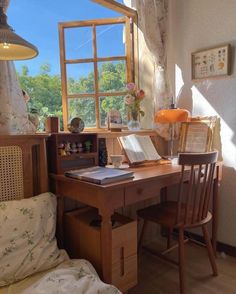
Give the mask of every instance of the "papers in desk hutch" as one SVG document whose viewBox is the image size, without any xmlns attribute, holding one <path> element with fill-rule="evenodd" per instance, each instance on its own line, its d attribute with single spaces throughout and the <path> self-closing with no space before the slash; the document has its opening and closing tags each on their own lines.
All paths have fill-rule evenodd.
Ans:
<svg viewBox="0 0 236 294">
<path fill-rule="evenodd" d="M 106 184 L 123 180 L 128 179 L 133 177 L 133 172 L 131 171 L 127 171 L 115 169 L 112 169 L 103 167 L 95 166 L 96 167 L 92 167 L 78 170 L 72 170 L 65 172 L 66 176 L 85 181 L 91 182 L 97 184 Z"/>
</svg>

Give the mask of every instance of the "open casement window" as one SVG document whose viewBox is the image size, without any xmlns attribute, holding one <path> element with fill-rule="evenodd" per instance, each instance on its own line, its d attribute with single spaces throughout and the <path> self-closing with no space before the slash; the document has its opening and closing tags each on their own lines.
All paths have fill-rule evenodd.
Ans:
<svg viewBox="0 0 236 294">
<path fill-rule="evenodd" d="M 131 18 L 126 16 L 117 18 L 67 22 L 59 23 L 60 54 L 62 85 L 62 95 L 63 115 L 64 129 L 67 130 L 67 123 L 74 117 L 78 116 L 84 120 L 86 128 L 97 129 L 106 127 L 106 119 L 107 111 L 115 108 L 121 112 L 124 120 L 127 116 L 124 104 L 123 99 L 126 94 L 126 84 L 134 80 L 133 44 L 132 31 L 133 22 Z"/>
</svg>

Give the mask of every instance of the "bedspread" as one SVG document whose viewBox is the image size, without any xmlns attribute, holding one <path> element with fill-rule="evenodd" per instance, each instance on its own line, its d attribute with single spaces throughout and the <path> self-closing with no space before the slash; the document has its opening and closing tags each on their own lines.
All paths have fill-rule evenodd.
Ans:
<svg viewBox="0 0 236 294">
<path fill-rule="evenodd" d="M 70 293 L 71 294 L 97 294 L 95 293 L 104 294 L 121 294 L 121 292 L 116 288 L 114 286 L 103 283 L 99 278 L 95 270 L 89 262 L 85 260 L 70 260 L 63 263 L 57 267 L 45 273 L 33 276 L 15 284 L 4 288 L 0 289 L 0 294 L 66 294 Z"/>
</svg>

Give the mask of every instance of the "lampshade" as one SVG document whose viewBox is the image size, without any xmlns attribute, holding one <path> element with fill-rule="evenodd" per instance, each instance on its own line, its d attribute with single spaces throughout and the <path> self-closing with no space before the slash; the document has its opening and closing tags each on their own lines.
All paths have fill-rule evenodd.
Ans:
<svg viewBox="0 0 236 294">
<path fill-rule="evenodd" d="M 13 32 L 13 30 L 7 23 L 7 17 L 4 12 L 4 8 L 0 6 L 0 60 L 17 60 L 30 59 L 38 55 L 38 51 L 36 47 L 19 36 Z"/>
<path fill-rule="evenodd" d="M 188 110 L 176 108 L 172 108 L 170 109 L 163 109 L 157 112 L 155 116 L 155 122 L 158 123 L 174 123 L 187 121 L 189 114 Z"/>
</svg>

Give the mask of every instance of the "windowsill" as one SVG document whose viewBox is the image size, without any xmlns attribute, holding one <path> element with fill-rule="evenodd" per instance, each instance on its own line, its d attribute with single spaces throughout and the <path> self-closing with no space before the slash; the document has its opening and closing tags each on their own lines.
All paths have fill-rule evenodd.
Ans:
<svg viewBox="0 0 236 294">
<path fill-rule="evenodd" d="M 116 137 L 124 135 L 134 134 L 149 135 L 157 135 L 156 131 L 155 131 L 151 129 L 142 129 L 138 131 L 123 130 L 121 131 L 112 131 L 106 130 L 102 131 L 97 131 L 98 137 L 110 137 L 108 138 Z"/>
<path fill-rule="evenodd" d="M 115 138 L 119 136 L 133 134 L 150 135 L 148 136 L 153 135 L 151 136 L 157 135 L 156 131 L 151 129 L 142 129 L 138 131 L 132 131 L 125 129 L 127 130 L 117 131 L 112 131 L 105 129 L 87 129 L 79 133 L 74 133 L 76 136 L 76 134 L 91 133 L 96 133 L 98 136 L 98 138 L 106 137 L 111 138 Z M 50 135 L 50 133 L 44 132 L 38 132 L 35 134 L 40 135 Z M 67 131 L 61 131 L 58 133 L 65 134 L 72 134 L 71 132 Z"/>
</svg>

